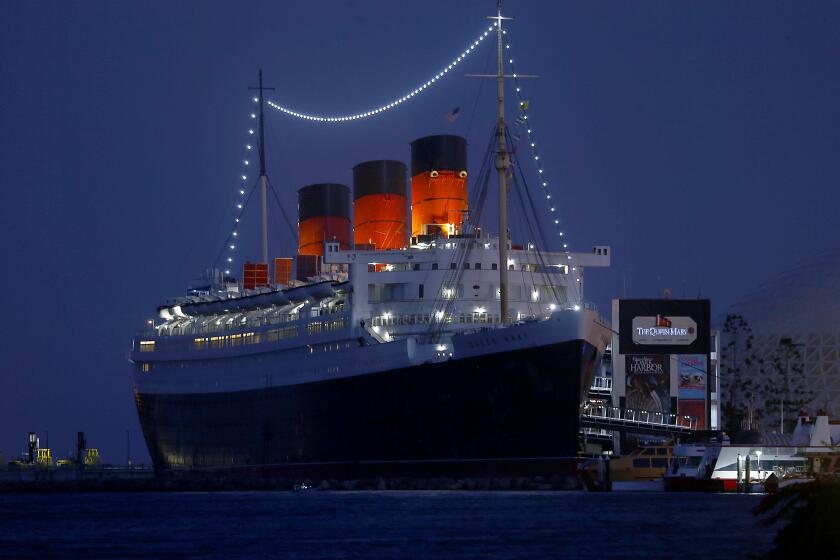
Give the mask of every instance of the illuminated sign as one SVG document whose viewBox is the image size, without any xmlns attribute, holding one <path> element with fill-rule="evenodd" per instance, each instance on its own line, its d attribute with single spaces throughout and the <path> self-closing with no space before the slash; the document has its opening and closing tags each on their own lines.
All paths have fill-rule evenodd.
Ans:
<svg viewBox="0 0 840 560">
<path fill-rule="evenodd" d="M 710 300 L 683 300 L 661 299 L 659 300 L 619 300 L 618 334 L 620 354 L 651 354 L 704 355 L 710 353 Z"/>
<path fill-rule="evenodd" d="M 679 380 L 678 389 L 678 395 L 680 399 L 699 399 L 701 400 L 706 398 L 706 379 L 707 367 L 705 355 L 682 355 L 678 357 L 678 376 Z"/>
<path fill-rule="evenodd" d="M 663 357 L 656 355 L 658 356 L 629 356 L 626 362 L 627 374 L 661 374 L 665 373 L 665 363 L 662 358 Z"/>
<path fill-rule="evenodd" d="M 625 361 L 626 382 L 625 397 L 625 407 L 632 410 L 642 410 L 667 414 L 671 413 L 670 392 L 670 355 L 627 355 Z"/>
<path fill-rule="evenodd" d="M 658 315 L 654 316 L 637 316 L 632 319 L 632 339 L 634 343 L 645 345 L 660 345 L 664 344 L 685 345 L 692 344 L 697 338 L 697 324 L 691 317 L 679 316 L 669 316 Z"/>
</svg>

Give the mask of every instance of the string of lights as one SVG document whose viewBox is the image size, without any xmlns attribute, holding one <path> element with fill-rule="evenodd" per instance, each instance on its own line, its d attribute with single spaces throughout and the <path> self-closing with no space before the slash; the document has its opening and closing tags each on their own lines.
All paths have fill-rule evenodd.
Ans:
<svg viewBox="0 0 840 560">
<path fill-rule="evenodd" d="M 242 157 L 242 172 L 239 178 L 240 184 L 237 191 L 238 195 L 238 199 L 236 203 L 236 212 L 232 229 L 227 238 L 226 243 L 227 255 L 225 258 L 225 267 L 224 274 L 230 276 L 234 261 L 234 254 L 238 245 L 238 230 L 240 222 L 242 216 L 253 189 L 247 190 L 248 173 L 251 167 L 251 156 L 255 148 L 255 131 L 253 122 L 255 122 L 257 117 L 256 112 L 251 112 L 249 116 L 252 122 L 251 126 L 247 129 L 248 139 L 244 146 L 244 151 Z"/>
<path fill-rule="evenodd" d="M 462 62 L 490 35 L 497 23 L 494 23 L 479 35 L 464 51 L 454 58 L 434 76 L 408 93 L 384 105 L 354 114 L 330 116 L 300 113 L 270 100 L 265 101 L 267 105 L 288 115 L 304 120 L 336 123 L 347 122 L 375 116 L 401 105 L 422 93 L 435 84 Z M 521 82 L 517 74 L 509 40 L 505 45 L 507 61 L 511 69 L 519 112 L 516 123 L 524 129 L 530 153 L 536 169 L 539 184 L 543 194 L 548 202 L 547 207 L 559 237 L 563 238 L 562 248 L 568 252 L 568 247 L 551 188 L 551 184 L 536 142 L 536 135 L 530 119 L 530 110 L 529 103 L 522 90 Z M 236 204 L 237 211 L 232 230 L 226 243 L 229 254 L 225 260 L 225 275 L 229 274 L 234 261 L 233 254 L 237 246 L 238 228 L 245 204 L 250 196 L 246 190 L 251 153 L 254 148 L 253 141 L 255 131 L 252 125 L 248 130 L 249 142 L 245 144 L 245 155 L 243 159 L 243 170 L 238 191 L 241 201 Z M 251 112 L 250 117 L 253 122 L 257 117 L 256 112 Z M 256 96 L 252 101 L 259 102 Z"/>
<path fill-rule="evenodd" d="M 264 101 L 267 105 L 284 113 L 305 120 L 320 122 L 346 122 L 374 116 L 396 107 L 420 94 L 439 81 L 459 64 L 478 47 L 485 38 L 489 36 L 494 26 L 490 26 L 471 43 L 464 51 L 454 58 L 434 76 L 427 81 L 410 92 L 382 106 L 355 114 L 338 116 L 322 116 L 305 114 L 292 110 L 270 100 Z M 238 228 L 245 204 L 242 200 L 236 204 L 237 212 L 232 230 L 226 242 L 228 255 L 225 259 L 225 274 L 230 275 L 234 260 L 233 254 L 237 246 Z M 244 198 L 247 194 L 246 185 L 250 163 L 250 155 L 255 147 L 252 143 L 255 132 L 253 126 L 248 129 L 249 141 L 245 146 L 245 154 L 242 160 L 244 168 L 240 178 L 239 195 Z M 256 112 L 250 112 L 250 120 L 255 121 L 257 117 Z M 254 97 L 253 102 L 258 103 L 260 98 Z"/>
<path fill-rule="evenodd" d="M 286 114 L 304 120 L 337 123 L 353 121 L 378 115 L 396 107 L 424 92 L 454 69 L 470 55 L 490 34 L 496 24 L 492 25 L 481 34 L 462 52 L 453 59 L 431 78 L 411 91 L 383 105 L 353 114 L 329 116 L 323 115 L 307 114 L 296 111 L 272 101 L 265 101 L 269 106 Z"/>
<path fill-rule="evenodd" d="M 515 68 L 515 64 L 509 40 L 505 45 L 505 51 L 507 55 L 507 61 L 510 66 L 520 114 L 515 122 L 524 129 L 532 159 L 535 165 L 539 184 L 545 197 L 550 215 L 559 237 L 563 238 L 562 248 L 568 252 L 568 246 L 557 210 L 556 199 L 552 193 L 550 181 L 537 145 L 535 132 L 530 119 L 530 104 L 522 91 L 522 87 Z"/>
</svg>

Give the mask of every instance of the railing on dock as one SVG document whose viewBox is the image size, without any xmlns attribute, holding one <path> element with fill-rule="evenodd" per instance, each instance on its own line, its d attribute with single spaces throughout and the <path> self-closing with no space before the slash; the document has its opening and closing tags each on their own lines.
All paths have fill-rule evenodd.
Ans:
<svg viewBox="0 0 840 560">
<path fill-rule="evenodd" d="M 685 415 L 667 414 L 642 410 L 622 409 L 618 407 L 599 405 L 588 405 L 583 408 L 581 415 L 581 426 L 593 428 L 651 434 L 689 434 L 697 429 L 697 418 Z"/>
<path fill-rule="evenodd" d="M 609 430 L 599 428 L 585 427 L 580 427 L 580 435 L 584 436 L 586 439 L 601 440 L 607 440 L 611 441 L 613 437 L 613 432 Z"/>
</svg>

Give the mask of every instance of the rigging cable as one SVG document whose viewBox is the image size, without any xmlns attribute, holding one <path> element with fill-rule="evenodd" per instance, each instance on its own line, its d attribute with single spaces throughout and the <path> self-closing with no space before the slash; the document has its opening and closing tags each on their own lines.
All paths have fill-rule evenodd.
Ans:
<svg viewBox="0 0 840 560">
<path fill-rule="evenodd" d="M 546 262 L 544 251 L 540 247 L 546 244 L 546 236 L 541 222 L 538 218 L 538 214 L 532 193 L 532 189 L 529 187 L 522 168 L 520 160 L 516 159 L 516 168 L 519 172 L 519 176 L 525 189 L 518 189 L 518 180 L 515 173 L 513 176 L 514 182 L 517 187 L 517 194 L 524 209 L 526 203 L 522 198 L 522 190 L 527 198 L 528 205 L 534 218 L 536 233 L 529 220 L 528 227 L 532 235 L 539 242 L 535 244 L 538 259 L 551 288 L 557 303 L 561 303 L 561 299 L 558 296 L 558 291 L 550 275 L 545 273 L 549 268 L 550 264 Z M 575 287 L 578 300 L 582 299 L 579 281 L 576 278 Z M 571 255 L 566 254 L 566 259 L 571 261 Z M 569 298 L 565 298 L 567 303 Z"/>
<path fill-rule="evenodd" d="M 461 53 L 456 56 L 436 74 L 431 78 L 410 92 L 387 103 L 358 113 L 332 116 L 301 113 L 278 103 L 269 100 L 265 102 L 271 107 L 288 115 L 299 119 L 317 122 L 327 122 L 334 123 L 347 122 L 375 116 L 399 106 L 405 102 L 424 92 L 444 77 L 471 54 L 490 34 L 496 24 L 495 23 L 484 31 Z"/>
<path fill-rule="evenodd" d="M 246 174 L 248 172 L 250 164 L 250 154 L 254 148 L 250 140 L 244 144 L 243 162 L 243 171 L 240 177 L 240 185 L 238 189 L 238 194 L 242 197 L 248 195 L 243 204 L 241 201 L 235 205 L 239 211 L 235 216 L 231 234 L 230 232 L 222 249 L 214 262 L 213 267 L 214 269 L 217 265 L 226 246 L 232 255 L 236 248 L 236 244 L 230 243 L 232 237 L 236 237 L 239 225 L 244 209 L 253 193 L 253 186 L 251 191 L 247 192 L 245 188 L 248 177 Z M 230 267 L 233 262 L 233 256 L 229 256 L 226 260 L 226 268 L 223 272 L 228 276 L 231 272 Z M 247 130 L 249 137 L 253 137 L 256 134 L 252 124 Z M 252 112 L 248 115 L 252 121 L 256 120 L 257 114 Z"/>
<path fill-rule="evenodd" d="M 564 233 L 559 217 L 556 211 L 556 198 L 552 196 L 551 185 L 548 175 L 541 162 L 541 157 L 538 149 L 533 126 L 529 121 L 530 113 L 530 101 L 523 95 L 521 83 L 516 72 L 514 61 L 509 40 L 504 46 L 511 69 L 520 115 L 515 122 L 523 127 L 527 136 L 527 141 L 536 170 L 540 185 L 546 200 L 549 201 L 548 207 L 551 217 L 557 230 L 558 236 L 563 237 Z M 565 237 L 562 244 L 563 250 L 569 250 Z"/>
<path fill-rule="evenodd" d="M 453 253 L 450 262 L 450 271 L 443 280 L 440 291 L 433 302 L 434 309 L 443 301 L 443 308 L 434 312 L 439 316 L 437 321 L 430 320 L 429 332 L 436 338 L 442 333 L 445 325 L 451 317 L 451 312 L 458 295 L 458 286 L 464 270 L 464 265 L 471 252 L 475 242 L 474 238 L 457 238 L 451 243 L 456 243 L 456 249 Z M 474 211 L 474 216 L 470 217 L 469 224 L 474 234 L 476 225 L 480 222 L 489 183 L 492 168 L 491 164 L 495 152 L 493 148 L 496 132 L 495 126 L 482 159 L 482 164 L 471 198 L 477 199 Z M 448 293 L 443 292 L 448 289 Z"/>
<path fill-rule="evenodd" d="M 477 113 L 478 105 L 482 94 L 485 81 L 484 79 L 479 79 L 479 85 L 477 93 L 464 136 L 469 138 L 475 116 Z M 488 53 L 484 68 L 484 74 L 488 73 L 492 54 L 494 52 L 491 48 Z"/>
<path fill-rule="evenodd" d="M 284 208 L 276 190 L 270 179 L 267 175 L 268 184 L 282 216 L 286 225 L 289 229 L 292 238 L 297 240 L 298 233 L 296 228 L 292 224 Z"/>
<path fill-rule="evenodd" d="M 239 211 L 234 220 L 234 226 L 228 235 L 223 246 L 220 250 L 213 264 L 214 269 L 217 265 L 227 247 L 231 251 L 235 250 L 236 245 L 230 242 L 234 239 L 233 238 L 238 236 L 238 225 L 254 193 L 259 182 L 259 178 L 257 178 L 248 193 L 244 203 L 239 203 L 237 207 Z M 232 257 L 228 257 L 227 262 L 232 264 Z M 230 274 L 230 270 L 225 270 L 225 274 Z"/>
</svg>

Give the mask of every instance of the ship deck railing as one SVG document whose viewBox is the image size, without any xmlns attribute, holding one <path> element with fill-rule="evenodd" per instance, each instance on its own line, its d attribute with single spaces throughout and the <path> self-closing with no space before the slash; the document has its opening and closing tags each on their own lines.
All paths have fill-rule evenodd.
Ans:
<svg viewBox="0 0 840 560">
<path fill-rule="evenodd" d="M 232 313 L 224 315 L 216 315 L 200 316 L 178 319 L 178 324 L 163 324 L 140 332 L 140 336 L 156 336 L 160 337 L 206 335 L 267 327 L 274 325 L 298 324 L 302 321 L 344 314 L 346 310 L 340 305 L 332 309 L 320 308 L 317 316 L 306 316 L 299 312 L 275 315 L 268 315 L 256 317 L 247 317 L 242 313 Z M 241 315 L 245 320 L 236 320 L 236 315 Z"/>
<path fill-rule="evenodd" d="M 306 317 L 294 322 L 281 322 L 276 325 L 270 324 L 265 328 L 253 330 L 249 327 L 241 327 L 234 332 L 197 333 L 183 337 L 162 337 L 144 341 L 142 333 L 136 337 L 133 350 L 142 353 L 172 352 L 216 350 L 237 347 L 250 347 L 267 343 L 278 343 L 292 339 L 299 340 L 305 336 L 325 335 L 329 338 L 347 338 L 347 329 L 351 327 L 349 313 L 339 313 L 323 314 L 316 317 Z M 335 342 L 335 340 L 321 340 L 320 342 Z"/>
</svg>

